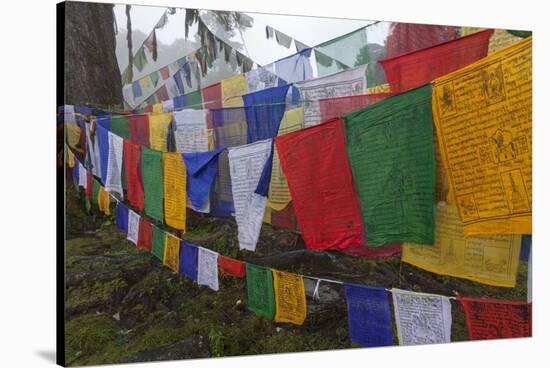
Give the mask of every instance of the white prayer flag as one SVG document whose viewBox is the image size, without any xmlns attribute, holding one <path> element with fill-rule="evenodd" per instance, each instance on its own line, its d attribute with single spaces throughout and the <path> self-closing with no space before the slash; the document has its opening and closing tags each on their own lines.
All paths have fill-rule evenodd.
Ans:
<svg viewBox="0 0 550 368">
<path fill-rule="evenodd" d="M 176 149 L 179 153 L 197 152 L 205 152 L 209 150 L 209 144 L 207 125 L 207 118 L 208 110 L 188 109 L 183 109 L 185 110 L 176 111 L 174 115 Z"/>
<path fill-rule="evenodd" d="M 172 112 L 173 110 L 173 100 L 171 99 L 163 101 L 162 102 L 163 108 L 163 112 Z"/>
<path fill-rule="evenodd" d="M 254 193 L 256 189 L 264 167 L 270 155 L 272 140 L 268 139 L 249 144 L 231 148 L 228 148 L 228 154 L 236 221 L 238 226 L 239 248 L 254 251 L 258 240 L 264 214 L 267 198 Z"/>
<path fill-rule="evenodd" d="M 84 189 L 86 189 L 87 183 L 87 171 L 85 167 L 79 162 L 78 163 L 79 167 L 78 174 L 78 185 L 84 187 Z"/>
<path fill-rule="evenodd" d="M 109 192 L 115 192 L 119 193 L 122 198 L 123 196 L 123 192 L 121 180 L 122 163 L 123 147 L 123 138 L 116 135 L 111 132 L 108 133 L 109 141 L 109 147 L 108 164 L 106 181 L 105 186 L 105 190 Z"/>
<path fill-rule="evenodd" d="M 438 295 L 412 292 L 398 289 L 392 289 L 394 309 L 399 341 L 400 345 L 413 345 L 443 343 L 447 343 L 451 342 L 451 324 L 452 320 L 451 311 L 451 305 L 448 297 Z"/>
<path fill-rule="evenodd" d="M 218 253 L 202 247 L 198 247 L 198 266 L 197 283 L 200 285 L 204 285 L 209 287 L 215 291 L 219 290 L 218 273 L 218 265 L 217 263 Z"/>
<path fill-rule="evenodd" d="M 137 245 L 138 239 L 139 230 L 140 216 L 135 212 L 129 209 L 128 212 L 128 224 L 127 239 Z"/>
</svg>

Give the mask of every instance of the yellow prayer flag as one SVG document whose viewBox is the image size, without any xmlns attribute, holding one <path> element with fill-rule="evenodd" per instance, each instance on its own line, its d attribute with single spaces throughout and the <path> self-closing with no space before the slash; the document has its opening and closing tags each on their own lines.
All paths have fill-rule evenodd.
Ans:
<svg viewBox="0 0 550 368">
<path fill-rule="evenodd" d="M 305 321 L 307 310 L 305 291 L 302 275 L 273 270 L 273 277 L 275 300 L 276 307 L 275 322 L 286 322 L 301 325 Z"/>
<path fill-rule="evenodd" d="M 272 166 L 272 171 L 269 190 L 267 206 L 276 211 L 281 211 L 285 209 L 291 200 L 287 182 L 281 167 L 276 147 L 274 147 L 274 152 Z M 299 107 L 285 112 L 279 128 L 278 135 L 281 135 L 295 131 L 303 128 L 304 124 L 304 120 L 303 107 Z"/>
<path fill-rule="evenodd" d="M 530 37 L 462 69 L 433 81 L 432 111 L 442 159 L 449 182 L 450 192 L 464 224 L 465 235 L 501 234 L 530 234 L 531 228 L 532 157 L 531 151 L 532 129 L 532 86 L 531 39 Z"/>
<path fill-rule="evenodd" d="M 480 237 L 465 237 L 463 233 L 463 226 L 459 219 L 456 206 L 448 205 L 439 208 L 437 212 L 435 245 L 423 245 L 408 243 L 403 243 L 402 261 L 434 273 L 463 278 L 494 286 L 515 287 L 521 241 L 521 235 L 499 235 Z"/>
<path fill-rule="evenodd" d="M 67 147 L 66 146 L 67 154 L 68 161 L 67 163 L 69 168 L 73 168 L 75 164 L 75 161 L 74 156 L 71 150 Z"/>
<path fill-rule="evenodd" d="M 81 128 L 74 123 L 67 123 L 65 124 L 66 130 L 66 136 L 69 147 L 76 149 L 80 141 L 81 132 Z"/>
<path fill-rule="evenodd" d="M 383 84 L 366 88 L 366 94 L 388 93 L 390 92 L 390 88 L 388 83 Z"/>
<path fill-rule="evenodd" d="M 152 105 L 152 112 L 155 113 L 162 113 L 163 111 L 163 106 L 162 102 L 160 102 Z"/>
<path fill-rule="evenodd" d="M 166 113 L 155 113 L 149 114 L 149 121 L 150 143 L 150 148 L 156 150 L 164 152 L 168 151 L 167 150 L 167 139 L 168 129 L 171 122 L 173 115 L 171 111 Z"/>
<path fill-rule="evenodd" d="M 163 160 L 164 186 L 164 200 L 165 220 L 166 224 L 176 229 L 185 231 L 186 227 L 186 205 L 187 201 L 186 190 L 186 169 L 181 153 L 163 153 Z"/>
<path fill-rule="evenodd" d="M 522 40 L 522 38 L 515 36 L 504 29 L 495 29 L 489 41 L 488 52 L 489 55 L 501 49 L 509 46 L 513 44 Z M 461 37 L 475 33 L 483 30 L 486 28 L 468 27 L 461 27 Z"/>
<path fill-rule="evenodd" d="M 272 216 L 272 209 L 266 206 L 265 208 L 263 220 L 263 223 L 271 224 Z"/>
<path fill-rule="evenodd" d="M 248 84 L 244 75 L 245 74 L 239 74 L 223 80 L 220 82 L 223 104 L 223 108 L 232 107 L 243 107 L 243 102 L 242 95 L 247 94 L 248 92 Z"/>
<path fill-rule="evenodd" d="M 164 255 L 163 260 L 163 264 L 167 266 L 177 273 L 179 270 L 179 258 L 180 242 L 178 238 L 166 232 L 165 240 Z"/>
<path fill-rule="evenodd" d="M 152 80 L 151 79 L 149 75 L 147 75 L 139 80 L 140 87 L 145 91 L 149 89 L 153 88 Z"/>
<path fill-rule="evenodd" d="M 207 129 L 208 145 L 208 150 L 212 151 L 213 150 L 215 149 L 214 130 L 212 129 Z"/>
<path fill-rule="evenodd" d="M 105 190 L 103 186 L 100 186 L 98 194 L 98 204 L 99 210 L 105 214 L 106 215 L 110 215 L 110 197 L 109 193 Z"/>
</svg>

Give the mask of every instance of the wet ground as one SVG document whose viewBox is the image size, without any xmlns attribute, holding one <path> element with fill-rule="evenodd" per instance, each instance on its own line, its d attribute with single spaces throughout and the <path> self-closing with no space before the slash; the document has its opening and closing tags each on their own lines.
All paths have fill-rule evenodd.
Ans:
<svg viewBox="0 0 550 368">
<path fill-rule="evenodd" d="M 308 298 L 308 315 L 303 326 L 276 323 L 261 316 L 247 311 L 245 280 L 220 276 L 220 292 L 215 292 L 171 271 L 152 255 L 134 246 L 115 226 L 113 217 L 107 218 L 98 212 L 94 205 L 88 210 L 82 195 L 78 195 L 69 180 L 66 195 L 67 216 L 66 243 L 66 360 L 68 365 L 83 365 L 306 351 L 349 348 L 358 347 L 349 342 L 346 306 L 341 285 L 321 283 L 319 302 L 311 298 L 315 283 L 305 279 Z M 404 263 L 397 257 L 375 260 L 345 255 L 338 252 L 315 252 L 305 249 L 300 236 L 288 230 L 277 230 L 264 224 L 256 252 L 239 251 L 234 220 L 191 214 L 188 220 L 188 230 L 183 238 L 226 255 L 283 270 L 358 283 L 447 295 L 457 292 L 465 296 L 525 301 L 526 297 L 527 264 L 520 261 L 516 288 L 493 287 L 466 280 L 433 274 Z M 468 340 L 463 310 L 459 303 L 452 301 L 452 341 Z M 394 341 L 397 345 L 396 331 L 394 322 Z"/>
</svg>

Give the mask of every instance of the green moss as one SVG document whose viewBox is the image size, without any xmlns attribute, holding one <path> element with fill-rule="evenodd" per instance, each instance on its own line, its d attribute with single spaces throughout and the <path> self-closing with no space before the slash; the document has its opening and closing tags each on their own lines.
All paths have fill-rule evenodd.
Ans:
<svg viewBox="0 0 550 368">
<path fill-rule="evenodd" d="M 118 295 L 122 295 L 128 286 L 125 280 L 121 278 L 116 278 L 105 282 L 96 282 L 91 285 L 83 285 L 69 290 L 69 295 L 67 305 L 68 308 L 76 308 L 81 307 L 86 308 L 110 303 Z"/>
<path fill-rule="evenodd" d="M 76 358 L 98 353 L 109 343 L 116 340 L 118 330 L 117 323 L 110 317 L 105 315 L 85 314 L 71 320 L 67 323 L 65 328 L 66 338 L 66 359 L 69 364 Z"/>
</svg>

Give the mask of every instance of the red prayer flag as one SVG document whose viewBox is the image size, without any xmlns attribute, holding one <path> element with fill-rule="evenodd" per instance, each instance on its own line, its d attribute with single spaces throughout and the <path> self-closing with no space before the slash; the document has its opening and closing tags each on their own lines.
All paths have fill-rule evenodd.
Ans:
<svg viewBox="0 0 550 368">
<path fill-rule="evenodd" d="M 144 113 L 152 113 L 153 111 L 153 107 L 150 103 L 149 105 L 144 106 Z"/>
<path fill-rule="evenodd" d="M 235 259 L 226 256 L 218 255 L 218 265 L 220 270 L 222 274 L 241 278 L 245 278 L 245 263 Z"/>
<path fill-rule="evenodd" d="M 455 40 L 450 41 L 431 47 L 395 57 L 382 60 L 379 61 L 385 70 L 386 78 L 393 93 L 400 93 L 428 83 L 441 76 L 445 75 L 462 68 L 479 60 L 487 56 L 489 40 L 494 31 L 490 29 L 472 34 Z"/>
<path fill-rule="evenodd" d="M 123 147 L 123 153 L 125 165 L 125 170 L 127 186 L 127 197 L 130 204 L 141 211 L 144 211 L 144 193 L 140 169 L 140 163 L 141 149 L 140 145 L 134 143 L 124 138 Z"/>
<path fill-rule="evenodd" d="M 202 93 L 203 105 L 205 109 L 218 109 L 223 107 L 222 100 L 221 84 L 220 82 L 213 85 L 202 88 Z"/>
<path fill-rule="evenodd" d="M 393 95 L 390 93 L 379 93 L 375 94 L 370 94 L 329 98 L 318 99 L 322 118 L 321 121 L 325 121 L 336 118 L 342 117 L 352 112 L 366 107 L 374 103 L 382 100 Z"/>
<path fill-rule="evenodd" d="M 151 252 L 152 246 L 152 227 L 151 223 L 146 220 L 142 217 L 140 217 L 137 247 L 144 249 Z"/>
<path fill-rule="evenodd" d="M 467 298 L 458 296 L 456 300 L 460 301 L 465 311 L 467 324 L 471 340 L 480 340 L 506 338 L 521 337 L 530 337 L 532 334 L 532 303 L 496 300 L 492 299 L 483 299 Z"/>
<path fill-rule="evenodd" d="M 159 101 L 165 101 L 170 99 L 165 84 L 158 89 L 156 93 L 155 93 L 158 100 Z"/>
<path fill-rule="evenodd" d="M 143 145 L 149 148 L 149 124 L 148 115 L 143 114 L 141 115 L 137 115 L 129 116 L 130 133 L 132 142 L 136 144 Z"/>
<path fill-rule="evenodd" d="M 405 23 L 392 23 L 386 45 L 386 58 L 394 57 L 449 41 L 457 38 L 457 33 L 458 27 L 450 26 L 445 26 Z"/>
<path fill-rule="evenodd" d="M 343 249 L 354 246 L 365 245 L 363 238 L 363 228 L 358 199 L 355 194 L 350 167 L 346 150 L 343 123 L 341 119 L 333 119 L 319 125 L 276 137 L 275 141 L 282 168 L 287 180 L 298 222 L 305 243 L 308 248 L 321 249 Z"/>
<path fill-rule="evenodd" d="M 162 68 L 161 67 L 160 72 L 161 76 L 163 80 L 169 79 L 170 75 L 168 66 L 166 66 Z"/>
</svg>

